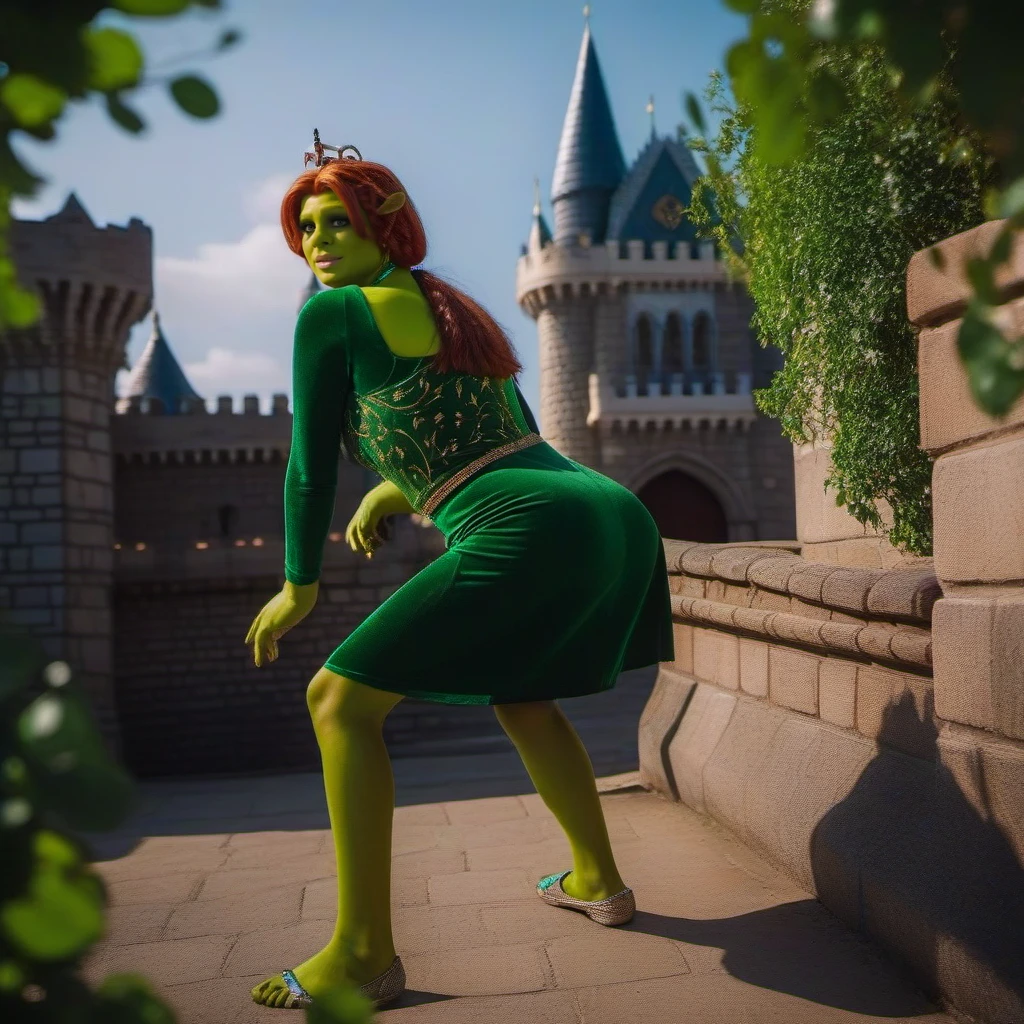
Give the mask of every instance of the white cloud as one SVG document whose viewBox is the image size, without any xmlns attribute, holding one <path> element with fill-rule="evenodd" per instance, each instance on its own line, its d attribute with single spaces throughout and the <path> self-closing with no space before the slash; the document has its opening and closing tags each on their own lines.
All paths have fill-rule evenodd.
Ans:
<svg viewBox="0 0 1024 1024">
<path fill-rule="evenodd" d="M 244 207 L 247 214 L 254 223 L 278 222 L 281 202 L 285 193 L 297 176 L 288 172 L 271 176 L 245 192 Z"/>
<path fill-rule="evenodd" d="M 287 391 L 289 382 L 287 372 L 277 358 L 263 353 L 237 351 L 213 346 L 202 361 L 183 363 L 183 369 L 193 386 L 201 393 L 209 395 L 224 393 L 268 393 L 274 391 Z M 223 391 L 214 389 L 223 387 Z"/>
<path fill-rule="evenodd" d="M 296 309 L 299 294 L 311 274 L 307 264 L 288 250 L 278 225 L 262 223 L 252 227 L 239 241 L 205 243 L 199 246 L 197 255 L 191 258 L 165 257 L 157 259 L 155 271 L 158 301 L 162 304 L 172 295 L 175 301 L 213 303 L 225 309 L 253 310 Z"/>
</svg>

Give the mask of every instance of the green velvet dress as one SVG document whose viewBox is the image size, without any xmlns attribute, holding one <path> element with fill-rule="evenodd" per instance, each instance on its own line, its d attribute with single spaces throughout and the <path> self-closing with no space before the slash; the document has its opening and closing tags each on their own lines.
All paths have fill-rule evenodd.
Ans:
<svg viewBox="0 0 1024 1024">
<path fill-rule="evenodd" d="M 653 517 L 633 493 L 608 477 L 561 455 L 540 437 L 535 422 L 514 381 L 435 371 L 427 357 L 398 357 L 386 345 L 361 289 L 354 285 L 314 294 L 299 313 L 293 355 L 293 434 L 285 481 L 285 578 L 295 585 L 317 581 L 336 498 L 339 449 L 400 488 L 414 509 L 429 517 L 446 539 L 446 551 L 385 600 L 330 654 L 325 667 L 370 686 L 417 699 L 449 704 L 496 704 L 569 698 L 610 689 L 621 671 L 674 659 L 670 598 L 663 545 Z"/>
</svg>

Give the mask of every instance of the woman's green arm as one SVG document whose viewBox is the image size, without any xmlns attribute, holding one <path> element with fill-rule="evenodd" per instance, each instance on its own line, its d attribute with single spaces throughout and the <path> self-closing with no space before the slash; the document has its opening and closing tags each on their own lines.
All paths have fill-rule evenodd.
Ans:
<svg viewBox="0 0 1024 1024">
<path fill-rule="evenodd" d="M 402 491 L 394 484 L 386 480 L 369 492 L 368 496 L 372 495 L 374 507 L 381 509 L 381 515 L 387 515 L 401 513 L 411 513 L 415 511 Z"/>
</svg>

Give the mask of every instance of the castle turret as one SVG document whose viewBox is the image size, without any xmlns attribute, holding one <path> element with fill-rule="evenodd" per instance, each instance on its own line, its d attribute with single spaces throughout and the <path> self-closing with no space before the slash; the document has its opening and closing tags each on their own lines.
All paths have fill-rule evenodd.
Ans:
<svg viewBox="0 0 1024 1024">
<path fill-rule="evenodd" d="M 539 181 L 535 179 L 535 193 L 532 225 L 526 251 L 538 251 L 552 241 L 552 235 L 541 209 Z"/>
<path fill-rule="evenodd" d="M 195 404 L 203 401 L 200 395 L 192 388 L 171 349 L 162 331 L 158 313 L 154 311 L 152 317 L 152 332 L 145 348 L 126 382 L 123 396 L 116 402 L 116 412 L 126 411 L 134 398 L 145 404 L 159 398 L 165 414 L 179 414 Z"/>
<path fill-rule="evenodd" d="M 552 189 L 552 199 L 555 221 L 555 240 L 562 245 L 578 244 L 582 235 L 584 244 L 603 242 L 605 235 L 609 199 L 625 175 L 625 163 L 615 128 L 608 98 L 587 20 L 557 154 Z"/>
<path fill-rule="evenodd" d="M 42 221 L 11 221 L 11 254 L 21 285 L 36 292 L 43 306 L 42 318 L 32 327 L 0 333 L 0 565 L 4 565 L 0 604 L 8 621 L 38 636 L 48 657 L 67 661 L 91 700 L 105 735 L 116 740 L 112 661 L 112 529 L 113 501 L 110 419 L 115 373 L 123 366 L 129 329 L 148 312 L 152 296 L 152 236 L 149 228 L 134 217 L 126 227 L 96 226 L 73 194 L 60 212 Z"/>
</svg>

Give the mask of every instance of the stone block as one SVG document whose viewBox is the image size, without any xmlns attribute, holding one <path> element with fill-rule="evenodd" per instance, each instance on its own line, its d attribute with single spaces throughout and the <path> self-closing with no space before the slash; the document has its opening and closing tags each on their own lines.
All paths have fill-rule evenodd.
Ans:
<svg viewBox="0 0 1024 1024">
<path fill-rule="evenodd" d="M 874 665 L 860 665 L 857 671 L 856 694 L 856 727 L 861 734 L 880 743 L 924 759 L 932 760 L 935 755 L 937 729 L 934 717 L 934 700 L 932 682 L 927 678 Z"/>
<path fill-rule="evenodd" d="M 694 668 L 693 673 L 698 679 L 737 690 L 739 684 L 738 645 L 736 636 L 709 629 L 698 628 L 694 628 L 693 651 Z"/>
<path fill-rule="evenodd" d="M 59 472 L 61 468 L 60 457 L 60 451 L 55 448 L 23 448 L 18 452 L 19 457 L 18 470 L 23 473 L 44 473 Z"/>
<path fill-rule="evenodd" d="M 934 556 L 936 575 L 944 582 L 995 582 L 1024 579 L 1024 545 L 1020 542 L 1024 532 L 1024 436 L 1012 435 L 996 443 L 940 456 L 935 462 L 933 472 L 934 527 Z"/>
<path fill-rule="evenodd" d="M 942 595 L 942 590 L 935 573 L 933 560 L 928 558 L 923 565 L 892 568 L 880 574 L 868 593 L 866 610 L 870 615 L 887 618 L 904 619 L 917 623 L 930 623 L 934 604 Z"/>
<path fill-rule="evenodd" d="M 673 621 L 673 633 L 675 657 L 674 666 L 679 672 L 688 673 L 693 672 L 693 636 L 694 628 L 690 624 Z"/>
<path fill-rule="evenodd" d="M 856 682 L 857 664 L 832 657 L 820 659 L 818 673 L 818 693 L 819 715 L 823 720 L 844 728 L 853 729 L 856 724 Z"/>
<path fill-rule="evenodd" d="M 814 655 L 770 644 L 768 664 L 769 684 L 769 698 L 771 702 L 807 714 L 816 715 L 818 711 L 818 670 L 819 658 Z"/>
<path fill-rule="evenodd" d="M 920 388 L 921 447 L 934 454 L 956 444 L 979 438 L 996 430 L 1002 430 L 1014 424 L 1024 425 L 1024 396 L 1017 399 L 1004 418 L 995 418 L 982 411 L 972 394 L 967 373 L 958 351 L 957 337 L 962 321 L 956 320 L 936 328 L 924 329 L 920 332 L 918 346 L 918 364 Z M 1003 307 L 1013 323 L 1012 330 L 1016 337 L 1024 333 L 1024 299 L 1017 299 Z"/>
<path fill-rule="evenodd" d="M 802 559 L 795 555 L 781 555 L 776 553 L 751 565 L 748 571 L 748 582 L 757 586 L 782 593 L 788 593 L 787 581 L 792 573 L 801 563 Z"/>
<path fill-rule="evenodd" d="M 667 753 L 667 745 L 678 725 L 680 715 L 696 684 L 692 679 L 661 664 L 654 685 L 641 715 L 637 733 L 639 775 L 643 785 L 652 788 L 673 800 L 679 799 Z"/>
<path fill-rule="evenodd" d="M 31 549 L 31 569 L 36 570 L 53 570 L 60 569 L 63 564 L 63 549 L 58 546 L 36 546 Z M 13 563 L 13 556 L 11 569 L 17 568 Z M 25 569 L 28 566 L 20 566 Z"/>
<path fill-rule="evenodd" d="M 935 246 L 942 254 L 943 264 L 941 268 L 935 266 L 927 249 L 915 253 L 909 261 L 906 278 L 908 315 L 913 324 L 922 325 L 942 323 L 961 315 L 972 292 L 966 273 L 966 263 L 971 258 L 988 255 L 996 237 L 1005 221 L 990 221 L 943 240 Z M 997 286 L 1002 288 L 1024 279 L 1024 244 L 1018 232 L 1013 241 L 1010 261 L 999 268 L 996 275 Z"/>
<path fill-rule="evenodd" d="M 933 647 L 935 690 L 935 712 L 941 718 L 999 732 L 1016 739 L 1024 739 L 1024 598 L 986 597 L 945 597 L 935 605 L 932 642 Z"/>
<path fill-rule="evenodd" d="M 767 697 L 769 690 L 768 663 L 768 653 L 769 645 L 760 641 L 740 638 L 739 643 L 739 676 L 740 688 L 745 692 L 758 697 Z"/>
<path fill-rule="evenodd" d="M 705 809 L 703 771 L 725 731 L 737 705 L 737 698 L 733 695 L 698 683 L 678 728 L 667 744 L 667 755 L 676 799 L 703 813 Z"/>
</svg>

